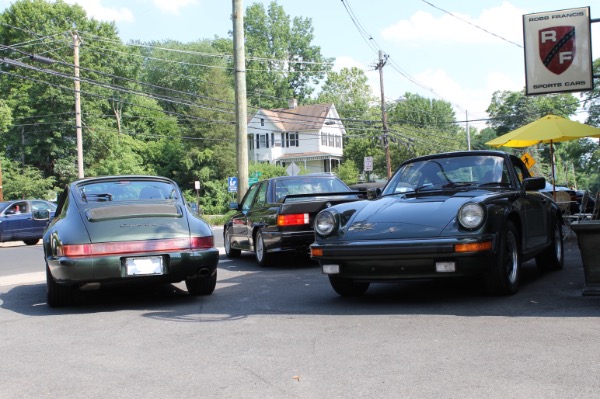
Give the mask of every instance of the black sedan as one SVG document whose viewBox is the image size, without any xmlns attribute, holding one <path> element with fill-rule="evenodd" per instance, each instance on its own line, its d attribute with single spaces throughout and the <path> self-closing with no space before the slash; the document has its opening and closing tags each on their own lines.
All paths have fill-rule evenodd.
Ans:
<svg viewBox="0 0 600 399">
<path fill-rule="evenodd" d="M 47 304 L 52 307 L 67 305 L 73 302 L 75 289 L 89 290 L 97 289 L 104 285 L 127 283 L 172 283 L 185 281 L 188 292 L 193 295 L 210 295 L 215 288 L 217 277 L 218 251 L 214 246 L 214 237 L 211 227 L 202 219 L 192 214 L 184 201 L 182 193 L 176 183 L 166 178 L 153 176 L 113 176 L 77 180 L 66 187 L 59 199 L 55 217 L 51 221 L 43 236 L 43 246 L 46 263 L 47 285 Z"/>
<path fill-rule="evenodd" d="M 365 195 L 351 190 L 346 184 L 334 175 L 303 175 L 276 177 L 257 182 L 250 187 L 240 204 L 232 202 L 231 207 L 238 211 L 224 224 L 224 246 L 228 257 L 239 257 L 242 251 L 254 251 L 257 262 L 262 266 L 269 265 L 277 255 L 294 254 L 308 256 L 309 246 L 314 240 L 313 219 L 319 211 L 326 207 L 344 202 L 357 200 Z"/>
<path fill-rule="evenodd" d="M 0 202 L 0 242 L 22 241 L 27 245 L 34 245 L 39 242 L 47 225 L 47 219 L 39 219 L 34 217 L 35 211 L 42 210 L 46 210 L 53 216 L 56 208 L 55 204 L 49 201 L 37 200 L 17 200 L 4 202 Z"/>
<path fill-rule="evenodd" d="M 343 296 L 356 296 L 364 294 L 372 282 L 387 282 L 400 280 L 480 275 L 489 293 L 504 295 L 516 293 L 519 289 L 521 262 L 535 257 L 537 266 L 543 270 L 557 270 L 563 267 L 562 217 L 558 207 L 551 199 L 537 191 L 545 187 L 544 177 L 530 177 L 529 171 L 519 158 L 499 151 L 471 151 L 432 155 L 409 160 L 400 166 L 377 199 L 342 204 L 321 211 L 315 219 L 316 242 L 311 246 L 311 256 L 319 262 L 323 273 L 327 274 L 334 291 Z"/>
</svg>

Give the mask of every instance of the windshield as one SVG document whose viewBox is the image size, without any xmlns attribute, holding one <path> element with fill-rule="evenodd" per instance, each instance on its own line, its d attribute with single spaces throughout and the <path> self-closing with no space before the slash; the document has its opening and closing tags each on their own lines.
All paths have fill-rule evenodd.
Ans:
<svg viewBox="0 0 600 399">
<path fill-rule="evenodd" d="M 383 195 L 425 190 L 448 189 L 463 187 L 483 186 L 490 187 L 509 187 L 509 182 L 507 169 L 503 158 L 499 156 L 487 155 L 469 155 L 465 156 L 450 156 L 418 161 L 403 165 L 394 175 L 385 189 Z"/>
<path fill-rule="evenodd" d="M 121 180 L 119 181 L 103 181 L 86 184 L 78 187 L 80 199 L 84 202 L 124 201 L 137 200 L 154 200 L 177 199 L 178 195 L 175 186 L 167 182 L 162 181 L 144 180 Z"/>
</svg>

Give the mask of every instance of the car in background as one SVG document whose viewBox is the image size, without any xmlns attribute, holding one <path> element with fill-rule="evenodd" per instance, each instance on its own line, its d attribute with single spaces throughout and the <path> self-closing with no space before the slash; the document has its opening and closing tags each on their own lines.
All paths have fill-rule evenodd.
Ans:
<svg viewBox="0 0 600 399">
<path fill-rule="evenodd" d="M 538 269 L 545 271 L 563 269 L 562 215 L 556 203 L 538 191 L 545 187 L 544 177 L 531 177 L 526 166 L 518 157 L 499 151 L 464 151 L 424 156 L 403 162 L 386 185 L 381 195 L 376 199 L 339 204 L 322 210 L 315 218 L 315 241 L 311 246 L 311 257 L 317 260 L 335 292 L 342 296 L 362 296 L 372 283 L 389 282 L 412 279 L 427 279 L 480 276 L 490 294 L 507 295 L 516 293 L 519 289 L 522 262 L 535 258 Z"/>
<path fill-rule="evenodd" d="M 0 242 L 22 241 L 27 245 L 36 245 L 42 237 L 44 230 L 48 223 L 47 219 L 39 219 L 34 216 L 38 210 L 47 210 L 52 217 L 56 208 L 55 204 L 49 201 L 43 200 L 33 199 L 31 200 L 19 200 L 0 202 Z"/>
<path fill-rule="evenodd" d="M 265 266 L 270 265 L 278 255 L 295 254 L 308 257 L 310 244 L 314 241 L 314 218 L 318 212 L 327 207 L 344 202 L 353 201 L 366 197 L 364 193 L 352 191 L 345 183 L 333 174 L 317 174 L 313 175 L 285 176 L 271 178 L 254 183 L 245 194 L 240 204 L 234 202 L 229 206 L 237 211 L 224 225 L 224 246 L 227 257 L 239 257 L 242 251 L 253 251 L 258 265 Z"/>
<path fill-rule="evenodd" d="M 69 305 L 73 303 L 76 290 L 91 290 L 110 285 L 138 283 L 144 284 L 185 282 L 188 292 L 192 295 L 209 295 L 214 291 L 217 279 L 218 251 L 215 247 L 212 229 L 204 220 L 192 213 L 186 204 L 181 190 L 174 181 L 163 177 L 130 175 L 89 178 L 74 181 L 65 188 L 59 198 L 56 213 L 42 236 L 46 270 L 47 304 L 52 307 Z"/>
</svg>

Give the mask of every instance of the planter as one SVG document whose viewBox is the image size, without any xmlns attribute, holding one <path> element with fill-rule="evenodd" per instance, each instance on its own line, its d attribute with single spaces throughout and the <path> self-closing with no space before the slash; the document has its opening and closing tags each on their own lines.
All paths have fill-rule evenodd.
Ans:
<svg viewBox="0 0 600 399">
<path fill-rule="evenodd" d="M 576 233 L 584 270 L 585 282 L 582 295 L 587 296 L 600 296 L 600 220 L 587 220 L 585 221 L 573 222 L 571 225 L 572 230 Z"/>
</svg>

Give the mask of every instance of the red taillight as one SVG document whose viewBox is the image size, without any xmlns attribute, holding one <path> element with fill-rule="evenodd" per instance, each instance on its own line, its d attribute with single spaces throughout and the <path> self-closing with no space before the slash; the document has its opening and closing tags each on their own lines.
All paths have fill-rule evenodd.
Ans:
<svg viewBox="0 0 600 399">
<path fill-rule="evenodd" d="M 309 213 L 304 213 L 302 214 L 295 214 L 279 215 L 277 221 L 277 226 L 285 226 L 302 225 L 309 224 Z"/>
<path fill-rule="evenodd" d="M 191 240 L 191 248 L 194 249 L 208 249 L 213 247 L 214 245 L 214 238 L 213 236 L 210 236 L 206 237 L 192 237 Z"/>
<path fill-rule="evenodd" d="M 97 256 L 114 255 L 145 252 L 164 252 L 197 249 L 205 249 L 214 247 L 213 236 L 207 237 L 180 238 L 161 240 L 119 242 L 114 242 L 76 245 L 65 245 L 57 248 L 57 255 L 71 257 Z"/>
</svg>

